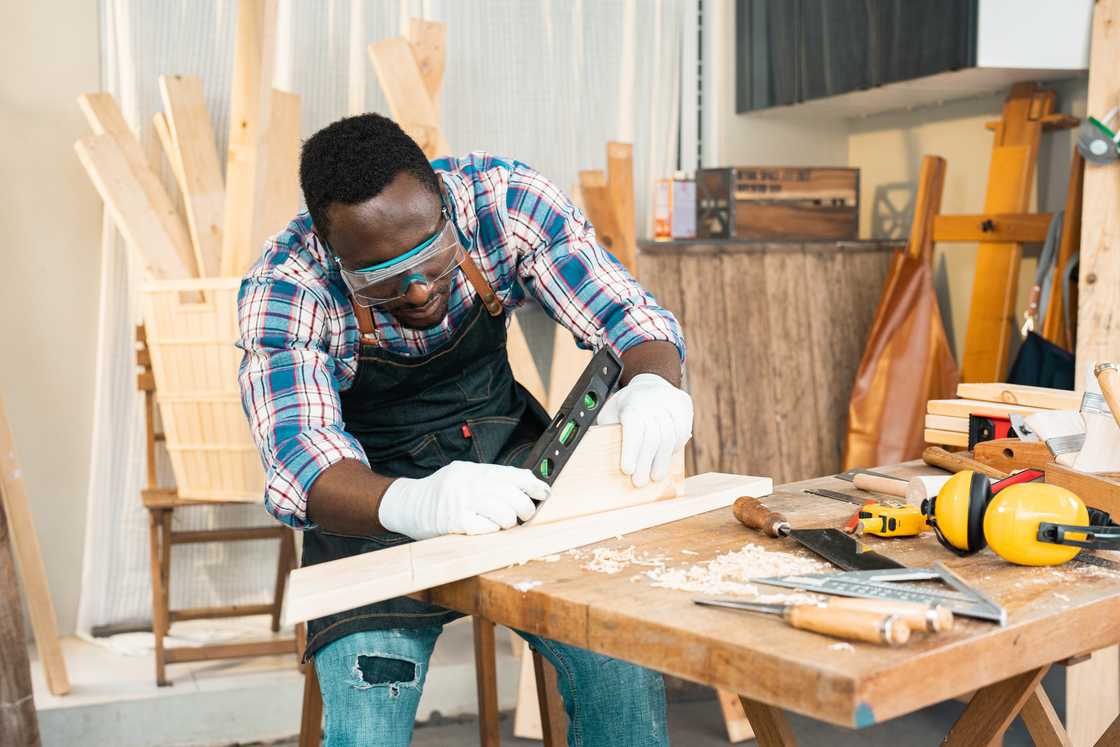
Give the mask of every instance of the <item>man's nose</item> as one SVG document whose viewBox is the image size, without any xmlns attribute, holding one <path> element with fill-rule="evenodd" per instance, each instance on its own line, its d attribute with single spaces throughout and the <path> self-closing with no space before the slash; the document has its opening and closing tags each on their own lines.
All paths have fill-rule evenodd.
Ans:
<svg viewBox="0 0 1120 747">
<path fill-rule="evenodd" d="M 426 278 L 418 275 L 411 277 L 406 281 L 407 285 L 404 296 L 406 301 L 410 304 L 416 306 L 420 306 L 426 303 L 431 295 L 431 287 Z"/>
</svg>

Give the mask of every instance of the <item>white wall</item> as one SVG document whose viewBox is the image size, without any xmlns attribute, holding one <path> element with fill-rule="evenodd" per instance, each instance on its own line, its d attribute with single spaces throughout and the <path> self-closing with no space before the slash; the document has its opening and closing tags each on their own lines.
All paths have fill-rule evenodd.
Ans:
<svg viewBox="0 0 1120 747">
<path fill-rule="evenodd" d="M 88 131 L 74 99 L 79 93 L 99 88 L 100 61 L 98 2 L 70 2 L 63 13 L 56 3 L 8 2 L 0 39 L 0 113 L 0 201 L 4 211 L 0 274 L 0 335 L 5 353 L 0 358 L 0 394 L 6 403 L 62 632 L 73 631 L 80 585 L 92 409 L 101 214 L 100 202 L 73 153 L 72 142 Z"/>
</svg>

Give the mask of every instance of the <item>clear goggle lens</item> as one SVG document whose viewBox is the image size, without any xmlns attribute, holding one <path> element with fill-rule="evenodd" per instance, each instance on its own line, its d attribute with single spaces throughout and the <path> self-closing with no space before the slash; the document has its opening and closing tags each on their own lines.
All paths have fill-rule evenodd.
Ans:
<svg viewBox="0 0 1120 747">
<path fill-rule="evenodd" d="M 384 305 L 402 299 L 410 285 L 417 282 L 434 284 L 455 270 L 461 255 L 462 250 L 454 224 L 445 216 L 443 225 L 431 239 L 398 258 L 366 270 L 356 271 L 346 269 L 335 256 L 344 282 L 359 305 L 368 306 Z"/>
</svg>

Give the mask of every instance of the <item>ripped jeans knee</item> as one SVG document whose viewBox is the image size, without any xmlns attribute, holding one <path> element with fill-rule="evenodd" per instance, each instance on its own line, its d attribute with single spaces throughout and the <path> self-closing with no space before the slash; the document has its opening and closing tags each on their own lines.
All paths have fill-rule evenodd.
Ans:
<svg viewBox="0 0 1120 747">
<path fill-rule="evenodd" d="M 352 688 L 363 689 L 378 687 L 386 687 L 390 697 L 399 697 L 401 688 L 409 688 L 418 689 L 422 664 L 396 654 L 372 652 L 368 654 L 357 654 L 354 658 L 349 684 Z"/>
</svg>

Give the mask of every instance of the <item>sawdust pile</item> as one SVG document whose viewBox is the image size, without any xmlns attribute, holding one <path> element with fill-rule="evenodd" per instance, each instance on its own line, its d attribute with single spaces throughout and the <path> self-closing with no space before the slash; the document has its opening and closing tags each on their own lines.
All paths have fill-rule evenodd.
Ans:
<svg viewBox="0 0 1120 747">
<path fill-rule="evenodd" d="M 665 555 L 652 555 L 648 553 L 637 554 L 636 547 L 632 545 L 624 549 L 596 548 L 590 552 L 579 550 L 570 551 L 578 560 L 590 556 L 590 561 L 581 565 L 582 569 L 600 573 L 611 574 L 617 573 L 631 565 L 663 567 L 668 559 Z"/>
<path fill-rule="evenodd" d="M 831 569 L 829 565 L 818 560 L 790 553 L 767 550 L 761 546 L 748 543 L 742 549 L 719 555 L 715 559 L 686 568 L 667 568 L 663 566 L 645 573 L 655 587 L 717 595 L 729 594 L 758 595 L 758 587 L 749 582 L 753 579 L 776 576 L 806 574 L 827 572 Z"/>
</svg>

